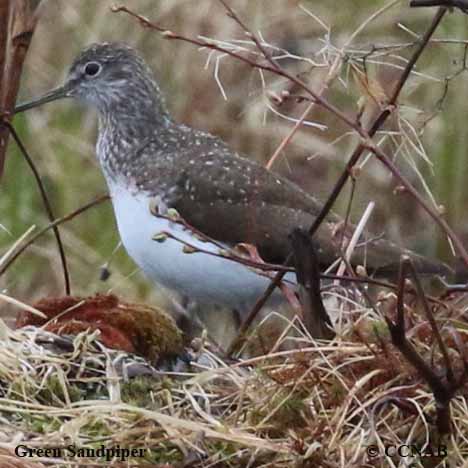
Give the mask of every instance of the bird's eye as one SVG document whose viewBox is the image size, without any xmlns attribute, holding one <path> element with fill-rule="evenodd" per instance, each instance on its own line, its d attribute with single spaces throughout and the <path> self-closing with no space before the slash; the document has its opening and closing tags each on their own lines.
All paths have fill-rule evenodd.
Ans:
<svg viewBox="0 0 468 468">
<path fill-rule="evenodd" d="M 97 76 L 100 72 L 102 68 L 100 64 L 97 62 L 88 62 L 84 67 L 84 73 L 89 77 L 93 77 Z"/>
</svg>

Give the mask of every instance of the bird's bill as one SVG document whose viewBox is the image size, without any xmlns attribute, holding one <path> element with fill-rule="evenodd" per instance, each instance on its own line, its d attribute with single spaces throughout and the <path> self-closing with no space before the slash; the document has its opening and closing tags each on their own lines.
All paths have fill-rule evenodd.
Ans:
<svg viewBox="0 0 468 468">
<path fill-rule="evenodd" d="M 14 108 L 14 113 L 16 114 L 30 109 L 41 105 L 49 102 L 64 98 L 69 97 L 68 90 L 66 86 L 61 86 L 54 89 L 37 99 L 24 103 L 20 104 Z"/>
</svg>

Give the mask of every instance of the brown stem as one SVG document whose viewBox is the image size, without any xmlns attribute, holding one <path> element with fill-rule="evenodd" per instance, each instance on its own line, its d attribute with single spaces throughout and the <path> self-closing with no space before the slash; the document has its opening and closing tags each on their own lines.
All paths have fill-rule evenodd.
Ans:
<svg viewBox="0 0 468 468">
<path fill-rule="evenodd" d="M 403 175 L 387 155 L 376 145 L 372 144 L 369 149 L 388 170 L 397 178 L 399 182 L 407 191 L 419 204 L 429 216 L 433 219 L 452 241 L 466 266 L 468 267 L 468 254 L 461 240 L 439 213 L 435 212 L 428 203 Z"/>
<path fill-rule="evenodd" d="M 105 194 L 98 197 L 94 199 L 88 203 L 80 207 L 67 215 L 56 219 L 52 222 L 39 231 L 23 244 L 0 269 L 0 276 L 2 276 L 24 251 L 38 239 L 43 235 L 50 230 L 63 223 L 72 219 L 90 208 L 110 199 L 109 195 Z"/>
<path fill-rule="evenodd" d="M 468 14 L 468 0 L 410 0 L 410 7 L 435 7 L 435 6 L 451 8 L 455 7 Z"/>
<path fill-rule="evenodd" d="M 444 353 L 445 347 L 441 341 L 440 335 L 437 329 L 436 337 L 443 355 L 446 368 L 447 379 L 439 376 L 437 372 L 431 368 L 419 354 L 406 336 L 404 318 L 404 294 L 405 280 L 409 270 L 416 282 L 417 292 L 424 305 L 425 296 L 410 259 L 407 257 L 403 257 L 400 266 L 398 285 L 397 306 L 397 319 L 395 324 L 387 317 L 385 317 L 391 336 L 393 344 L 428 384 L 433 394 L 436 403 L 437 427 L 441 434 L 448 434 L 451 430 L 451 423 L 450 402 L 454 395 L 464 384 L 468 376 L 468 370 L 466 365 L 463 373 L 459 379 L 455 379 L 449 359 L 448 354 Z M 434 331 L 437 327 L 431 313 L 427 316 L 433 318 L 429 320 Z M 425 307 L 429 309 L 426 301 Z"/>
<path fill-rule="evenodd" d="M 294 255 L 294 262 L 296 271 L 300 301 L 302 308 L 304 325 L 306 329 L 313 338 L 331 340 L 335 336 L 332 323 L 324 306 L 321 295 L 319 263 L 312 241 L 306 230 L 295 229 L 291 234 L 290 238 Z"/>
<path fill-rule="evenodd" d="M 11 123 L 3 122 L 2 125 L 5 125 L 8 129 L 25 159 L 31 170 L 38 186 L 45 209 L 50 222 L 53 223 L 55 218 L 48 196 L 38 171 L 33 161 Z M 62 266 L 65 286 L 65 294 L 70 296 L 71 292 L 70 279 L 65 252 L 58 227 L 53 225 L 53 230 L 57 245 Z"/>
<path fill-rule="evenodd" d="M 421 300 L 426 317 L 430 324 L 445 363 L 446 371 L 448 381 L 453 384 L 455 382 L 455 378 L 449 357 L 447 349 L 443 341 L 435 320 L 434 316 L 430 307 L 417 272 L 412 262 L 408 258 L 408 268 L 414 281 L 418 298 Z"/>
<path fill-rule="evenodd" d="M 13 111 L 20 83 L 20 76 L 23 64 L 37 21 L 36 10 L 40 2 L 36 0 L 1 0 L 0 5 L 0 119 L 6 119 Z M 3 173 L 9 130 L 5 127 L 0 127 L 0 179 Z"/>
</svg>

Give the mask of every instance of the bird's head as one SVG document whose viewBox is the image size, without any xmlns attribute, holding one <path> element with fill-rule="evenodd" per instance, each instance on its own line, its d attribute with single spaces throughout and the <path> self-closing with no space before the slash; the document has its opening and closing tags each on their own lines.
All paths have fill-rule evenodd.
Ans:
<svg viewBox="0 0 468 468">
<path fill-rule="evenodd" d="M 117 109 L 121 113 L 125 113 L 126 107 L 129 112 L 137 110 L 141 112 L 145 108 L 151 108 L 155 111 L 164 112 L 164 107 L 158 86 L 154 79 L 150 69 L 134 49 L 124 44 L 118 43 L 102 43 L 91 45 L 80 53 L 73 62 L 63 85 L 56 88 L 39 98 L 16 107 L 15 113 L 23 111 L 40 105 L 49 102 L 64 98 L 76 98 L 81 101 L 96 108 L 102 115 Z"/>
</svg>

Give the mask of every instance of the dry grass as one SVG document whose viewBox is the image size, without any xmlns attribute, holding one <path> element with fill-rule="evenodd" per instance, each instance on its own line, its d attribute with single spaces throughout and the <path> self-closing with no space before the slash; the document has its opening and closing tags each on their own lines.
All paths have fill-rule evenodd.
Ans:
<svg viewBox="0 0 468 468">
<path fill-rule="evenodd" d="M 148 373 L 149 367 L 141 358 L 103 347 L 97 340 L 97 333 L 81 333 L 71 340 L 31 327 L 13 331 L 2 325 L 0 347 L 0 416 L 1 420 L 0 447 L 13 450 L 20 443 L 32 447 L 61 447 L 71 445 L 82 448 L 98 446 L 143 448 L 146 456 L 132 461 L 139 466 L 154 463 L 166 466 L 336 467 L 399 466 L 405 458 L 383 456 L 383 447 L 413 445 L 424 451 L 442 444 L 447 449 L 447 458 L 413 458 L 414 466 L 461 466 L 468 455 L 468 395 L 465 386 L 452 402 L 453 434 L 441 439 L 434 426 L 434 399 L 427 386 L 391 345 L 385 323 L 374 311 L 359 305 L 359 298 L 345 298 L 334 292 L 341 332 L 333 342 L 316 342 L 302 333 L 293 338 L 282 338 L 282 346 L 290 339 L 302 349 L 278 350 L 280 343 L 268 354 L 242 361 L 226 362 L 206 347 L 191 351 L 194 365 L 179 371 L 154 371 L 153 375 L 128 376 Z M 418 350 L 433 367 L 442 370 L 442 362 L 427 324 L 415 304 L 407 303 L 408 333 Z M 466 319 L 466 308 L 448 314 L 441 309 L 435 314 L 439 324 L 444 323 L 444 331 L 454 326 L 467 342 L 466 332 L 460 324 Z M 43 458 L 41 462 L 61 466 L 111 466 L 102 459 L 59 458 L 54 460 Z M 394 316 L 394 301 L 390 297 L 378 304 L 380 311 Z M 454 367 L 459 360 L 448 331 L 444 332 Z M 375 446 L 379 455 L 373 459 L 367 455 L 368 446 Z"/>
</svg>

